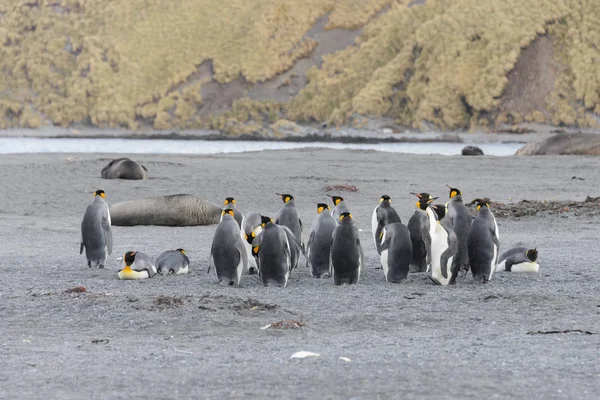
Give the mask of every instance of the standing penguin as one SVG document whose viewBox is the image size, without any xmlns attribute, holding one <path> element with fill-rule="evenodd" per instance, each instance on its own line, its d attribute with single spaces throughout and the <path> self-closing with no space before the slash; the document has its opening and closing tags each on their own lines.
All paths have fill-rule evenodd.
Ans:
<svg viewBox="0 0 600 400">
<path fill-rule="evenodd" d="M 256 229 L 257 233 L 253 239 L 251 245 L 251 250 L 252 259 L 255 261 L 259 275 L 260 275 L 260 267 L 258 253 L 254 249 L 255 247 L 259 247 L 260 243 L 262 239 L 262 233 L 265 228 L 267 223 L 274 223 L 273 219 L 268 216 L 260 215 L 260 230 Z"/>
<path fill-rule="evenodd" d="M 307 246 L 307 265 L 310 269 L 312 276 L 316 278 L 330 277 L 330 255 L 333 232 L 337 225 L 337 223 L 331 214 L 330 208 L 327 204 L 321 203 L 317 203 L 317 210 L 318 214 L 313 224 Z"/>
<path fill-rule="evenodd" d="M 231 208 L 234 212 L 234 218 L 238 224 L 240 228 L 244 217 L 242 212 L 237 208 L 236 201 L 233 197 L 227 197 L 224 201 L 224 208 L 222 208 L 226 210 Z"/>
<path fill-rule="evenodd" d="M 123 258 L 124 268 L 118 272 L 119 279 L 126 280 L 133 280 L 149 278 L 155 275 L 157 271 L 154 263 L 150 257 L 143 253 L 135 251 L 128 251 Z"/>
<path fill-rule="evenodd" d="M 472 225 L 468 240 L 469 261 L 473 277 L 477 282 L 486 283 L 491 279 L 495 270 L 499 253 L 499 236 L 498 227 L 494 216 L 489 208 L 489 204 L 484 200 L 480 199 L 476 199 L 478 213 Z"/>
<path fill-rule="evenodd" d="M 214 262 L 219 283 L 232 286 L 238 286 L 241 279 L 242 272 L 247 269 L 248 262 L 247 253 L 242 240 L 239 227 L 234 218 L 234 212 L 232 209 L 222 210 L 222 216 L 219 224 L 216 229 L 213 239 L 210 256 L 208 272 L 210 272 L 211 265 L 210 262 Z"/>
<path fill-rule="evenodd" d="M 271 222 L 267 222 L 262 232 L 253 245 L 253 252 L 259 259 L 258 263 L 260 270 L 260 276 L 265 286 L 272 284 L 284 287 L 287 285 L 292 265 L 292 258 L 289 240 L 289 237 L 284 227 Z"/>
<path fill-rule="evenodd" d="M 428 207 L 437 197 L 433 197 L 428 193 L 410 193 L 417 196 L 416 208 L 408 223 L 408 227 L 410 234 L 412 245 L 412 254 L 409 272 L 427 272 L 427 265 L 431 263 L 430 247 L 431 243 L 431 238 L 429 232 L 429 222 L 426 211 Z"/>
<path fill-rule="evenodd" d="M 88 261 L 88 267 L 97 266 L 104 268 L 108 257 L 112 252 L 112 238 L 111 221 L 109 208 L 105 200 L 105 192 L 102 190 L 96 190 L 93 195 L 95 200 L 86 208 L 81 226 L 81 236 L 80 255 L 85 247 L 86 253 L 86 257 Z"/>
<path fill-rule="evenodd" d="M 538 252 L 536 248 L 529 248 L 521 246 L 514 247 L 500 255 L 498 259 L 498 263 L 495 270 L 497 272 L 501 271 L 516 272 L 539 272 L 539 263 L 537 262 L 538 256 Z"/>
<path fill-rule="evenodd" d="M 380 256 L 384 274 L 387 282 L 396 283 L 400 282 L 406 279 L 408 274 L 412 253 L 412 244 L 408 228 L 400 222 L 394 222 L 385 226 L 381 231 L 381 251 Z"/>
<path fill-rule="evenodd" d="M 241 226 L 241 235 L 243 239 L 244 245 L 247 251 L 248 257 L 249 268 L 248 269 L 249 274 L 254 274 L 258 269 L 255 258 L 252 255 L 252 244 L 254 240 L 257 236 L 262 230 L 261 214 L 255 212 L 250 212 L 244 216 Z"/>
<path fill-rule="evenodd" d="M 339 223 L 341 214 L 345 212 L 349 212 L 349 210 L 346 204 L 344 199 L 340 196 L 336 196 L 328 195 L 332 200 L 334 207 L 332 214 L 336 223 Z"/>
<path fill-rule="evenodd" d="M 293 196 L 289 194 L 281 194 L 277 193 L 282 199 L 284 203 L 283 207 L 279 211 L 277 216 L 275 220 L 275 224 L 287 226 L 292 232 L 300 243 L 303 248 L 304 244 L 302 237 L 303 224 L 300 218 L 300 215 L 295 205 L 295 201 Z"/>
<path fill-rule="evenodd" d="M 437 284 L 442 285 L 454 284 L 458 271 L 458 264 L 456 256 L 458 248 L 457 238 L 448 220 L 444 218 L 446 211 L 445 205 L 430 205 L 426 210 L 429 222 L 429 232 L 431 239 L 431 270 L 432 274 L 430 278 Z"/>
<path fill-rule="evenodd" d="M 401 222 L 401 220 L 395 209 L 391 205 L 391 200 L 390 196 L 383 194 L 380 199 L 378 206 L 374 210 L 372 216 L 372 232 L 377 252 L 381 255 L 381 243 L 382 239 L 381 232 L 385 226 L 392 223 Z"/>
<path fill-rule="evenodd" d="M 331 249 L 331 258 L 330 263 L 332 270 L 332 276 L 335 285 L 348 284 L 357 284 L 360 278 L 364 257 L 359 237 L 358 230 L 350 212 L 343 212 L 340 216 L 340 221 L 333 233 Z"/>
<path fill-rule="evenodd" d="M 157 273 L 162 275 L 177 274 L 187 274 L 189 270 L 189 257 L 185 254 L 185 250 L 181 248 L 174 250 L 169 250 L 164 252 L 156 259 L 156 263 Z"/>
<path fill-rule="evenodd" d="M 448 218 L 457 237 L 458 243 L 458 251 L 456 257 L 458 258 L 459 272 L 462 272 L 462 276 L 466 275 L 469 269 L 468 242 L 468 236 L 471 228 L 472 218 L 463 201 L 461 192 L 458 188 L 453 188 L 447 185 L 450 191 L 449 196 L 450 199 L 447 204 L 448 214 L 445 218 Z"/>
</svg>

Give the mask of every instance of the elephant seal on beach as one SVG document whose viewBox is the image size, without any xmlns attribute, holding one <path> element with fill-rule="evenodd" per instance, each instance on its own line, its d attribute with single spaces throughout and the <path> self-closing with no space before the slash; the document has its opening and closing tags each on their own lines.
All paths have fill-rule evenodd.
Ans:
<svg viewBox="0 0 600 400">
<path fill-rule="evenodd" d="M 112 225 L 119 226 L 150 225 L 167 226 L 192 226 L 216 224 L 219 222 L 222 209 L 217 205 L 206 200 L 187 194 L 172 195 L 136 200 L 132 200 L 113 204 L 110 208 L 110 213 L 112 221 Z"/>
<path fill-rule="evenodd" d="M 119 158 L 113 160 L 101 170 L 101 177 L 104 179 L 120 179 L 137 180 L 148 179 L 147 168 L 139 163 L 129 158 Z"/>
<path fill-rule="evenodd" d="M 523 155 L 527 156 L 532 155 L 600 155 L 600 135 L 592 133 L 560 133 L 536 142 L 532 142 L 517 150 L 516 155 Z"/>
</svg>

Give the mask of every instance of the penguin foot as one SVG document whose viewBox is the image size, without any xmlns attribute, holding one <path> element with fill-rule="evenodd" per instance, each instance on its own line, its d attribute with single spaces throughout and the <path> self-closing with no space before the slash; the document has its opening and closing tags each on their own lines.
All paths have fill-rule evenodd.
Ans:
<svg viewBox="0 0 600 400">
<path fill-rule="evenodd" d="M 104 265 L 103 264 L 99 264 L 99 269 L 104 269 Z"/>
<path fill-rule="evenodd" d="M 91 268 L 91 263 L 89 260 L 87 263 L 89 268 Z"/>
<path fill-rule="evenodd" d="M 436 279 L 431 276 L 428 275 L 428 277 L 433 283 L 437 285 L 441 285 L 441 283 L 436 280 Z"/>
</svg>

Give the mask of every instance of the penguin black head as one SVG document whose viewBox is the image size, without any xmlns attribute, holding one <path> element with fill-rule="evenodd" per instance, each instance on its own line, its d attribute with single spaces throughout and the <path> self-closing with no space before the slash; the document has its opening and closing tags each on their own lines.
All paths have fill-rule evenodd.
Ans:
<svg viewBox="0 0 600 400">
<path fill-rule="evenodd" d="M 380 197 L 380 203 L 383 202 L 387 202 L 391 203 L 391 199 L 389 195 L 388 195 L 385 194 Z"/>
<path fill-rule="evenodd" d="M 224 201 L 224 205 L 227 205 L 231 203 L 232 204 L 236 204 L 236 200 L 232 197 L 227 197 Z"/>
<path fill-rule="evenodd" d="M 486 207 L 489 208 L 489 199 L 485 198 L 486 199 L 476 198 L 478 199 L 474 199 L 470 204 L 476 204 L 476 208 L 478 212 L 482 207 Z"/>
<path fill-rule="evenodd" d="M 126 253 L 125 252 L 124 261 L 126 266 L 131 266 L 133 263 L 135 259 L 135 254 L 136 256 L 137 251 L 130 251 Z"/>
<path fill-rule="evenodd" d="M 262 228 L 265 228 L 266 224 L 270 222 L 272 223 L 273 221 L 270 217 L 262 215 L 261 216 L 261 224 Z"/>
<path fill-rule="evenodd" d="M 288 203 L 290 201 L 294 199 L 294 198 L 291 194 L 287 194 L 275 193 L 281 197 L 284 203 Z"/>
<path fill-rule="evenodd" d="M 347 220 L 352 221 L 353 217 L 351 213 L 349 212 L 343 212 L 340 216 L 340 221 L 342 221 Z"/>
<path fill-rule="evenodd" d="M 94 196 L 99 196 L 103 198 L 105 198 L 105 194 L 104 190 L 103 190 L 99 189 L 101 190 L 96 190 L 93 195 Z"/>
<path fill-rule="evenodd" d="M 461 191 L 459 189 L 451 187 L 452 186 L 446 185 L 449 189 L 449 198 L 451 199 L 456 196 L 458 195 L 462 195 Z"/>
<path fill-rule="evenodd" d="M 437 220 L 440 221 L 445 217 L 446 211 L 446 206 L 444 205 L 437 204 L 429 206 L 435 211 Z"/>
<path fill-rule="evenodd" d="M 328 195 L 332 200 L 335 206 L 336 206 L 342 201 L 344 201 L 343 197 L 339 196 L 336 196 Z"/>
<path fill-rule="evenodd" d="M 317 211 L 319 214 L 326 209 L 329 210 L 330 208 L 327 204 L 323 203 L 318 203 L 317 206 Z"/>
<path fill-rule="evenodd" d="M 410 193 L 418 197 L 419 199 L 416 203 L 417 208 L 418 208 L 424 211 L 434 200 L 438 199 L 438 197 L 433 197 L 428 193 L 425 192 L 421 193 L 416 193 L 412 192 Z"/>
<path fill-rule="evenodd" d="M 222 216 L 225 216 L 223 215 L 228 214 L 232 216 L 233 218 L 234 216 L 234 211 L 231 209 L 225 209 L 223 210 L 222 211 Z"/>
<path fill-rule="evenodd" d="M 538 252 L 536 248 L 532 249 L 530 249 L 526 251 L 526 256 L 531 262 L 535 262 L 536 261 L 538 256 Z"/>
<path fill-rule="evenodd" d="M 180 248 L 176 249 L 176 251 L 180 251 L 181 253 L 185 255 L 185 250 L 183 248 Z"/>
</svg>

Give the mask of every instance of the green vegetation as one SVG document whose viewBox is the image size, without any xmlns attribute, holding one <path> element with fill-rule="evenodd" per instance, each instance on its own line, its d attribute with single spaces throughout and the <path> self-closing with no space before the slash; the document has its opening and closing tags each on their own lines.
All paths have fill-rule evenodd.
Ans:
<svg viewBox="0 0 600 400">
<path fill-rule="evenodd" d="M 79 124 L 114 127 L 170 129 L 213 127 L 235 134 L 254 132 L 279 120 L 348 123 L 360 116 L 389 116 L 400 124 L 419 128 L 424 120 L 446 130 L 494 125 L 505 122 L 533 121 L 564 125 L 597 126 L 600 106 L 600 8 L 599 0 L 427 0 L 424 5 L 409 6 L 410 0 L 230 0 L 221 3 L 208 0 L 112 0 L 0 0 L 0 128 Z M 305 35 L 323 15 L 328 17 L 326 28 L 364 29 L 355 45 L 325 56 L 323 66 L 308 70 L 309 84 L 287 103 L 257 102 L 244 97 L 231 99 L 231 110 L 215 115 L 202 115 L 202 87 L 209 82 L 224 84 L 238 80 L 247 88 L 270 80 L 313 51 L 318 43 Z M 525 48 L 543 34 L 552 40 L 554 88 L 544 107 L 522 115 L 520 110 L 500 110 L 509 74 Z M 212 72 L 199 75 L 199 66 L 212 60 Z"/>
</svg>

